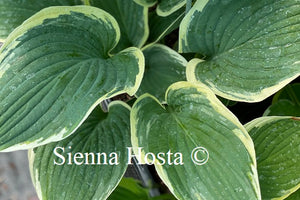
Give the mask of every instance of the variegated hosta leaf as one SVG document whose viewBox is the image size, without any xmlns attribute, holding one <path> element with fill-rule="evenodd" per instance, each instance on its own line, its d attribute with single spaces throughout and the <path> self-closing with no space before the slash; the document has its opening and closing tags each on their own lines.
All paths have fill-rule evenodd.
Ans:
<svg viewBox="0 0 300 200">
<path fill-rule="evenodd" d="M 127 165 L 128 154 L 127 149 L 130 145 L 130 126 L 129 118 L 130 108 L 125 103 L 115 102 L 110 105 L 108 114 L 102 112 L 101 107 L 96 107 L 92 113 L 77 131 L 71 136 L 61 141 L 48 144 L 29 151 L 29 157 L 31 176 L 40 200 L 55 200 L 62 199 L 69 200 L 82 199 L 86 200 L 99 199 L 106 199 L 115 188 L 125 172 Z"/>
<path fill-rule="evenodd" d="M 184 57 L 179 54 L 173 50 L 166 46 L 158 44 L 154 44 L 147 47 L 142 51 L 145 57 L 145 73 L 141 84 L 139 89 L 137 93 L 138 96 L 145 93 L 149 93 L 157 98 L 162 102 L 166 99 L 164 97 L 167 89 L 171 84 L 180 81 L 186 80 L 185 73 L 185 67 L 187 62 Z"/>
<path fill-rule="evenodd" d="M 148 9 L 136 3 L 132 0 L 126 0 L 128 1 L 120 0 L 90 0 L 90 5 L 100 8 L 106 11 L 112 15 L 117 21 L 119 25 L 121 33 L 121 38 L 116 48 L 115 46 L 114 52 L 119 52 L 119 51 L 131 46 L 142 47 L 146 41 L 148 37 L 149 33 L 148 22 Z"/>
<path fill-rule="evenodd" d="M 137 3 L 143 6 L 148 7 L 154 6 L 158 1 L 158 4 L 156 10 L 157 14 L 160 16 L 167 16 L 175 12 L 181 8 L 186 4 L 186 0 L 158 0 L 133 0 Z"/>
<path fill-rule="evenodd" d="M 180 9 L 168 16 L 164 17 L 162 17 L 156 14 L 156 12 L 151 12 L 149 15 L 149 30 L 150 28 L 149 39 L 147 39 L 151 42 L 156 42 L 158 41 L 171 32 L 179 27 L 181 21 L 185 15 L 185 8 L 182 8 Z"/>
<path fill-rule="evenodd" d="M 83 3 L 79 0 L 53 0 L 49 1 L 31 0 L 0 0 L 0 41 L 4 41 L 9 34 L 17 27 L 23 22 L 31 16 L 42 9 L 45 8 L 52 6 L 59 6 L 78 5 Z"/>
<path fill-rule="evenodd" d="M 254 120 L 245 125 L 254 142 L 257 158 L 257 167 L 259 176 L 259 180 L 262 194 L 262 199 L 268 200 L 271 199 L 283 199 L 295 191 L 300 188 L 300 148 L 300 118 L 290 117 L 263 117 Z"/>
<path fill-rule="evenodd" d="M 201 82 L 207 85 L 218 95 L 229 99 L 238 101 L 255 102 L 260 101 L 270 96 L 300 75 L 300 56 L 299 52 L 300 46 L 300 20 L 299 16 L 300 8 L 299 0 L 242 0 L 238 1 L 230 0 L 213 0 L 211 1 L 205 0 L 203 1 L 197 1 L 193 8 L 183 20 L 180 25 L 179 48 L 180 52 L 195 52 L 206 56 L 205 60 L 195 59 L 191 60 L 187 67 L 187 77 L 188 81 L 192 81 Z"/>
<path fill-rule="evenodd" d="M 256 166 L 254 147 L 251 139 L 247 132 L 237 119 L 217 98 L 205 85 L 196 85 L 186 82 L 177 82 L 169 87 L 166 94 L 166 106 L 160 104 L 157 99 L 147 94 L 140 97 L 135 103 L 132 109 L 131 116 L 131 141 L 138 159 L 142 162 L 146 162 L 151 163 L 153 160 L 152 156 L 144 158 L 147 153 L 151 152 L 156 155 L 170 151 L 173 155 L 169 162 L 166 155 L 166 164 L 156 159 L 154 164 L 159 175 L 170 190 L 177 198 L 182 200 L 209 199 L 224 199 L 249 200 L 260 199 L 260 194 Z M 196 158 L 199 160 L 206 160 L 207 162 L 195 164 L 190 157 Z M 181 152 L 183 165 L 180 165 L 180 155 L 175 156 L 176 152 Z M 194 151 L 199 153 L 192 154 L 193 150 L 198 147 L 202 147 L 202 149 Z M 142 147 L 141 154 L 139 152 L 138 147 Z"/>
<path fill-rule="evenodd" d="M 74 7 L 53 7 L 45 9 L 33 16 L 11 34 L 1 49 L 0 64 L 0 150 L 8 151 L 31 148 L 54 141 L 58 141 L 73 133 L 99 102 L 105 99 L 124 92 L 134 95 L 141 81 L 144 68 L 144 58 L 141 51 L 135 48 L 129 48 L 112 57 L 109 56 L 109 51 L 117 44 L 120 34 L 117 23 L 111 15 L 97 8 L 86 6 L 78 6 Z"/>
<path fill-rule="evenodd" d="M 173 13 L 178 10 L 186 4 L 186 0 L 162 0 L 160 1 L 159 2 L 156 11 L 159 16 L 167 16 Z"/>
<path fill-rule="evenodd" d="M 143 6 L 148 7 L 154 6 L 157 2 L 157 0 L 132 0 L 135 2 Z"/>
</svg>

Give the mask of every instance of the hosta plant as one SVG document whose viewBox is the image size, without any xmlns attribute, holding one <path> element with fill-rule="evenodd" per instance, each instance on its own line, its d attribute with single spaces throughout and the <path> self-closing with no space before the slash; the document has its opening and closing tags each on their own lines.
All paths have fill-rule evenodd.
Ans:
<svg viewBox="0 0 300 200">
<path fill-rule="evenodd" d="M 300 75 L 300 2 L 296 0 L 160 0 L 64 0 L 56 1 L 16 0 L 10 1 L 0 0 L 0 38 L 3 43 L 0 52 L 0 152 L 28 150 L 31 177 L 39 198 L 52 200 L 95 199 L 170 199 L 193 200 L 197 199 L 220 200 L 298 199 L 300 183 L 300 95 L 299 84 L 289 84 Z M 137 165 L 145 164 L 152 165 L 170 193 L 157 197 L 149 196 L 148 189 L 140 186 L 133 179 L 121 179 L 135 155 Z M 237 116 L 230 111 L 231 105 L 248 104 L 265 100 L 275 94 L 273 102 L 262 116 L 242 124 Z M 106 110 L 99 104 L 108 98 L 111 102 Z"/>
</svg>

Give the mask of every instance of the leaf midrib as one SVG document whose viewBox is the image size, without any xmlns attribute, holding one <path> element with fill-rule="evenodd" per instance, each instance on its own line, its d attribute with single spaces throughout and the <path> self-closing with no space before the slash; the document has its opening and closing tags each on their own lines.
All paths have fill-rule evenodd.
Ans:
<svg viewBox="0 0 300 200">
<path fill-rule="evenodd" d="M 193 138 L 189 132 L 185 127 L 181 121 L 177 115 L 176 117 L 175 111 L 169 106 L 168 105 L 168 109 L 167 109 L 171 116 L 172 116 L 179 126 L 183 131 L 185 134 L 195 146 L 199 145 L 197 143 Z"/>
</svg>

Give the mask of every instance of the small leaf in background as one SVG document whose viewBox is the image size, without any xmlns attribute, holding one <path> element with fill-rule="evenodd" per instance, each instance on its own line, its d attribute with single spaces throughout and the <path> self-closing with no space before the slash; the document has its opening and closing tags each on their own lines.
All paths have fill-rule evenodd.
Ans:
<svg viewBox="0 0 300 200">
<path fill-rule="evenodd" d="M 173 195 L 169 194 L 165 194 L 153 197 L 149 197 L 149 189 L 145 188 L 142 187 L 138 181 L 132 178 L 122 178 L 122 179 L 117 187 L 109 197 L 108 200 L 123 200 L 121 199 L 128 200 L 176 200 L 176 199 Z"/>
<path fill-rule="evenodd" d="M 110 58 L 109 52 L 118 42 L 120 35 L 117 23 L 112 16 L 100 9 L 89 6 L 76 6 L 74 7 L 51 7 L 43 10 L 31 17 L 10 35 L 1 49 L 0 60 L 0 151 L 11 151 L 32 148 L 54 141 L 58 141 L 73 133 L 87 117 L 94 107 L 103 100 L 122 93 L 135 94 L 142 79 L 144 68 L 144 58 L 142 52 L 136 48 L 129 48 Z"/>
<path fill-rule="evenodd" d="M 185 53 L 194 52 L 205 56 L 204 60 L 198 59 L 194 59 L 189 62 L 187 66 L 187 80 L 193 82 L 200 82 L 205 84 L 211 88 L 215 94 L 231 100 L 249 102 L 256 102 L 264 100 L 282 88 L 300 75 L 300 55 L 298 52 L 300 48 L 300 25 L 299 27 L 300 19 L 298 15 L 300 11 L 299 0 L 293 0 L 282 1 L 274 0 L 242 0 L 238 1 L 230 0 L 225 1 L 221 0 L 210 1 L 206 0 L 203 1 L 199 0 L 181 22 L 179 37 L 179 51 Z"/>
<path fill-rule="evenodd" d="M 147 39 L 149 34 L 148 21 L 148 9 L 145 7 L 139 5 L 132 0 L 100 0 L 102 1 L 96 0 L 90 0 L 90 5 L 100 8 L 106 11 L 112 15 L 116 20 L 120 28 L 121 33 L 121 37 L 118 45 L 114 48 L 113 52 L 118 52 L 124 49 L 132 46 L 139 47 L 139 48 L 143 46 Z"/>
<path fill-rule="evenodd" d="M 108 200 L 119 200 L 123 199 L 130 200 L 150 200 L 149 193 L 148 189 L 142 187 L 138 181 L 132 178 L 122 178 L 122 179 L 117 187 L 109 197 Z"/>
<path fill-rule="evenodd" d="M 254 146 L 250 137 L 247 132 L 237 119 L 217 98 L 210 89 L 203 85 L 197 85 L 186 82 L 178 82 L 171 85 L 168 89 L 166 95 L 166 99 L 167 105 L 162 105 L 152 96 L 147 94 L 139 97 L 132 108 L 131 117 L 131 139 L 136 155 L 141 155 L 140 162 L 153 162 L 158 173 L 161 178 L 175 196 L 181 200 L 210 199 L 222 199 L 251 200 L 260 199 L 260 193 L 256 168 L 256 164 Z M 193 150 L 200 147 L 206 148 L 206 153 L 200 153 L 196 157 L 202 160 L 206 159 L 206 163 L 202 165 L 195 164 L 191 159 Z M 154 158 L 143 157 L 151 151 L 155 156 L 162 152 L 166 154 L 169 150 L 174 155 L 170 160 L 165 158 L 165 163 Z M 182 153 L 183 164 L 181 165 L 179 153 L 175 158 L 176 151 Z M 138 147 L 142 147 L 141 154 L 139 152 Z"/>
<path fill-rule="evenodd" d="M 89 200 L 92 199 L 106 199 L 118 184 L 126 170 L 128 157 L 126 148 L 130 146 L 130 124 L 129 119 L 130 109 L 125 103 L 119 102 L 114 102 L 109 105 L 109 114 L 104 113 L 98 105 L 91 114 L 78 130 L 71 136 L 61 141 L 48 144 L 29 151 L 29 156 L 30 168 L 32 179 L 40 199 L 55 200 L 62 199 L 66 200 L 83 199 Z M 71 161 L 69 159 L 71 154 Z"/>
<path fill-rule="evenodd" d="M 164 16 L 162 17 L 168 16 L 172 14 L 181 8 L 186 4 L 186 0 L 158 0 L 160 1 L 154 0 L 133 0 L 137 3 L 143 6 L 148 7 L 154 6 L 157 2 L 158 4 L 156 10 L 156 11 L 159 16 Z"/>
<path fill-rule="evenodd" d="M 295 84 L 290 84 L 285 87 L 274 95 L 272 102 L 273 104 L 280 100 L 289 100 L 294 103 L 300 106 L 300 83 L 293 83 Z"/>
<path fill-rule="evenodd" d="M 122 178 L 118 186 L 108 198 L 108 200 L 119 200 L 123 199 L 134 200 L 176 200 L 176 199 L 173 195 L 169 194 L 165 194 L 153 197 L 149 197 L 149 189 L 145 188 L 140 185 L 140 182 L 132 178 Z"/>
<path fill-rule="evenodd" d="M 178 28 L 182 19 L 183 19 L 185 12 L 185 8 L 182 8 L 168 16 L 164 17 L 159 16 L 154 12 L 149 13 L 149 26 L 150 32 L 148 41 L 151 42 L 157 42 L 165 36 L 172 32 L 174 30 Z"/>
<path fill-rule="evenodd" d="M 296 105 L 292 102 L 288 100 L 280 100 L 273 104 L 269 107 L 267 109 L 264 113 L 263 115 L 266 116 L 300 116 L 300 106 Z"/>
<path fill-rule="evenodd" d="M 157 98 L 162 102 L 165 100 L 165 93 L 169 85 L 176 82 L 185 80 L 185 68 L 187 61 L 179 54 L 175 51 L 166 46 L 159 44 L 155 44 L 144 48 L 143 53 L 145 57 L 145 71 L 143 79 L 137 94 L 139 96 L 145 93 L 149 93 Z"/>
<path fill-rule="evenodd" d="M 300 116 L 300 83 L 295 83 L 297 84 L 290 84 L 285 87 L 277 93 L 275 94 L 273 98 L 272 105 L 265 111 L 264 116 Z"/>
<path fill-rule="evenodd" d="M 258 175 L 259 175 L 259 181 L 263 200 L 276 199 L 283 199 L 300 188 L 300 154 L 299 150 L 300 144 L 300 118 L 290 117 L 263 117 L 254 120 L 245 125 L 245 126 L 254 142 L 256 154 Z"/>
<path fill-rule="evenodd" d="M 284 200 L 299 200 L 300 198 L 300 189 L 297 190 L 297 191 L 293 193 Z"/>
<path fill-rule="evenodd" d="M 12 0 L 0 0 L 0 41 L 4 41 L 11 32 L 17 27 L 23 23 L 23 22 L 34 14 L 43 9 L 52 6 L 67 6 L 78 5 L 82 4 L 82 1 L 78 0 L 53 0 L 49 1 L 31 0 L 18 0 L 20 1 Z"/>
<path fill-rule="evenodd" d="M 228 107 L 233 106 L 238 103 L 234 101 L 233 101 L 220 97 L 217 98 L 224 104 L 224 105 Z"/>
<path fill-rule="evenodd" d="M 154 197 L 153 197 L 149 200 L 177 200 L 177 198 L 176 198 L 171 194 L 162 194 L 162 195 Z"/>
</svg>

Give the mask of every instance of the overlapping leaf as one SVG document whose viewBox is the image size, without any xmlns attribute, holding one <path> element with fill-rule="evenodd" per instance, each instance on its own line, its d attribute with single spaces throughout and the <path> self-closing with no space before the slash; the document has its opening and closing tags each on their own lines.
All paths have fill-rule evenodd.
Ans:
<svg viewBox="0 0 300 200">
<path fill-rule="evenodd" d="M 187 61 L 179 54 L 173 50 L 166 46 L 158 44 L 154 44 L 145 48 L 143 51 L 145 58 L 145 73 L 142 82 L 138 91 L 136 95 L 141 95 L 145 93 L 149 93 L 157 98 L 163 103 L 165 94 L 167 89 L 171 84 L 176 82 L 185 80 L 185 68 Z"/>
<path fill-rule="evenodd" d="M 30 167 L 32 178 L 40 200 L 44 199 L 51 200 L 63 199 L 68 200 L 83 199 L 87 200 L 98 199 L 106 199 L 117 185 L 125 172 L 128 158 L 127 149 L 130 145 L 130 136 L 129 107 L 123 103 L 114 102 L 110 105 L 108 114 L 102 112 L 100 107 L 96 107 L 92 113 L 77 131 L 71 136 L 61 141 L 48 144 L 29 151 Z"/>
<path fill-rule="evenodd" d="M 6 42 L 1 48 L 0 61 L 0 150 L 8 151 L 31 148 L 54 141 L 58 141 L 73 133 L 92 110 L 100 101 L 118 94 L 126 92 L 131 95 L 135 94 L 141 81 L 144 68 L 144 58 L 141 51 L 136 48 L 129 48 L 110 58 L 109 52 L 118 42 L 120 35 L 117 23 L 111 15 L 97 8 L 86 6 L 77 6 L 75 7 L 52 7 L 43 10 L 32 17 L 10 35 Z"/>
<path fill-rule="evenodd" d="M 295 191 L 300 188 L 300 156 L 299 152 L 300 142 L 300 118 L 290 117 L 264 117 L 253 120 L 245 126 L 254 142 L 257 158 L 257 167 L 259 176 L 259 180 L 262 194 L 262 199 L 268 200 L 269 199 L 283 199 Z"/>
<path fill-rule="evenodd" d="M 157 2 L 158 4 L 156 10 L 157 14 L 160 16 L 167 16 L 175 12 L 181 8 L 186 4 L 186 0 L 149 0 L 133 0 L 137 3 L 143 6 L 148 7 L 154 6 Z"/>
<path fill-rule="evenodd" d="M 207 85 L 217 94 L 225 98 L 238 101 L 255 102 L 260 101 L 273 94 L 294 79 L 300 75 L 300 56 L 299 52 L 300 46 L 300 32 L 299 19 L 300 5 L 298 0 L 255 0 L 251 1 L 245 0 L 238 1 L 230 0 L 216 0 L 210 1 L 206 0 L 197 2 L 182 22 L 180 28 L 179 48 L 181 52 L 195 52 L 206 56 L 205 60 L 195 59 L 188 64 L 187 75 L 187 80 L 192 81 L 201 82 Z"/>
<path fill-rule="evenodd" d="M 135 148 L 135 155 L 140 156 L 141 162 L 153 162 L 159 175 L 170 190 L 178 199 L 186 200 L 203 199 L 228 199 L 247 200 L 260 199 L 260 194 L 256 169 L 256 165 L 254 147 L 251 139 L 247 132 L 232 113 L 226 108 L 206 86 L 202 85 L 196 85 L 186 82 L 177 82 L 169 87 L 166 96 L 167 105 L 163 106 L 153 97 L 147 94 L 140 97 L 135 103 L 132 109 L 131 116 L 131 133 L 132 144 Z M 197 166 L 191 159 L 193 148 L 204 147 L 207 152 L 196 156 L 198 160 L 206 160 L 207 162 Z M 169 152 L 173 153 L 171 160 L 166 159 L 164 163 L 151 157 L 143 158 L 147 153 L 151 152 L 157 155 L 160 153 L 165 153 Z M 184 165 L 180 165 L 180 157 L 173 154 L 179 151 L 182 155 Z M 141 154 L 139 152 L 138 147 L 142 147 Z M 177 166 L 175 163 L 175 158 L 177 158 Z"/>
<path fill-rule="evenodd" d="M 148 37 L 149 33 L 148 22 L 148 9 L 145 7 L 139 5 L 132 0 L 125 1 L 123 0 L 90 0 L 90 5 L 100 8 L 106 11 L 112 15 L 117 21 L 119 25 L 121 33 L 121 38 L 116 48 L 115 46 L 114 52 L 119 52 L 119 51 L 132 46 L 138 47 L 142 47 L 146 41 Z"/>
<path fill-rule="evenodd" d="M 0 0 L 0 41 L 4 41 L 9 34 L 17 27 L 23 22 L 31 16 L 42 9 L 45 8 L 52 6 L 59 6 L 78 5 L 83 3 L 79 0 L 53 0 L 49 1 L 31 0 L 18 0 L 20 1 L 12 0 Z"/>
</svg>

